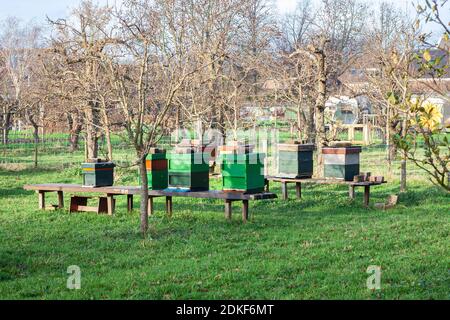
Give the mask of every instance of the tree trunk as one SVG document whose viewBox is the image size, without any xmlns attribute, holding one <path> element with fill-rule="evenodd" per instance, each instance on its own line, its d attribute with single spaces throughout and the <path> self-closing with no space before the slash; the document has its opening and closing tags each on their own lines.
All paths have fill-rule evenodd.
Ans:
<svg viewBox="0 0 450 320">
<path fill-rule="evenodd" d="M 317 172 L 320 177 L 323 175 L 323 168 L 324 166 L 323 161 L 322 148 L 324 147 L 325 143 L 325 137 L 324 116 L 324 112 L 322 108 L 317 108 L 316 111 L 317 111 L 316 116 L 316 133 L 317 131 L 316 139 L 316 143 L 317 149 L 316 153 L 317 161 Z"/>
<path fill-rule="evenodd" d="M 403 152 L 401 164 L 401 174 L 400 181 L 401 179 L 400 188 L 400 192 L 406 192 L 407 176 L 407 169 L 406 164 L 407 156 L 406 152 Z M 406 138 L 408 128 L 407 127 L 407 119 L 404 119 L 402 123 L 402 128 L 401 132 L 402 134 L 402 138 Z"/>
<path fill-rule="evenodd" d="M 318 169 L 321 175 L 323 171 L 323 165 L 322 148 L 325 144 L 325 118 L 324 114 L 327 97 L 327 89 L 326 85 L 327 79 L 326 56 L 325 51 L 325 45 L 327 41 L 325 38 L 322 38 L 320 48 L 316 51 L 318 75 L 317 84 L 317 96 L 315 106 L 316 138 Z"/>
<path fill-rule="evenodd" d="M 141 182 L 141 195 L 140 214 L 141 228 L 141 232 L 144 238 L 146 238 L 148 230 L 148 198 L 149 200 L 148 193 L 148 183 L 146 163 L 146 155 L 142 155 L 144 156 L 140 156 L 139 167 L 140 176 Z"/>
<path fill-rule="evenodd" d="M 107 145 L 108 159 L 109 161 L 113 161 L 113 149 L 111 141 L 111 134 L 109 128 L 105 129 L 105 137 Z"/>
<path fill-rule="evenodd" d="M 98 135 L 97 135 L 99 124 L 97 103 L 91 102 L 85 110 L 86 126 L 86 132 L 87 154 L 87 159 L 93 159 L 98 158 Z"/>
<path fill-rule="evenodd" d="M 307 122 L 307 142 L 310 143 L 315 144 L 316 142 L 316 137 L 315 118 L 315 108 L 313 104 L 310 104 L 309 109 L 309 116 L 308 114 L 309 119 Z"/>
<path fill-rule="evenodd" d="M 34 168 L 37 168 L 38 166 L 38 154 L 39 136 L 39 127 L 35 122 L 31 121 L 32 125 L 34 129 L 33 133 L 34 141 Z"/>
<path fill-rule="evenodd" d="M 5 112 L 3 116 L 3 122 L 2 126 L 3 131 L 2 140 L 4 145 L 7 145 L 9 142 L 9 133 L 11 125 L 11 113 L 9 112 Z"/>
<path fill-rule="evenodd" d="M 175 124 L 176 140 L 178 143 L 179 138 L 180 124 L 180 106 L 177 105 L 176 108 L 176 115 Z"/>
<path fill-rule="evenodd" d="M 113 150 L 111 140 L 111 133 L 109 121 L 108 117 L 106 113 L 106 110 L 104 110 L 103 113 L 105 140 L 106 140 L 108 156 L 108 160 L 111 161 L 113 160 Z"/>
<path fill-rule="evenodd" d="M 298 139 L 299 141 L 303 140 L 303 129 L 306 122 L 307 124 L 306 116 L 305 118 L 305 113 L 303 112 L 301 103 L 298 103 L 297 106 L 297 131 Z"/>
<path fill-rule="evenodd" d="M 400 185 L 400 192 L 406 192 L 407 178 L 407 174 L 406 165 L 407 163 L 405 158 L 403 158 L 401 162 L 401 168 Z"/>
<path fill-rule="evenodd" d="M 102 97 L 101 100 L 101 111 L 103 119 L 103 125 L 105 133 L 106 145 L 107 143 L 108 160 L 111 161 L 113 160 L 113 151 L 111 141 L 111 136 L 110 123 L 107 111 L 107 104 L 104 97 Z"/>
<path fill-rule="evenodd" d="M 79 115 L 75 115 L 75 117 L 74 118 L 71 114 L 67 114 L 67 120 L 69 131 L 69 151 L 72 152 L 79 150 L 79 141 L 80 135 L 82 128 L 82 124 L 79 118 Z"/>
<path fill-rule="evenodd" d="M 388 131 L 388 139 L 387 144 L 388 142 L 388 160 L 389 166 L 392 166 L 392 163 L 395 159 L 395 157 L 397 153 L 397 147 L 393 140 L 394 135 L 395 137 L 396 131 L 396 124 L 390 123 L 389 122 Z"/>
</svg>

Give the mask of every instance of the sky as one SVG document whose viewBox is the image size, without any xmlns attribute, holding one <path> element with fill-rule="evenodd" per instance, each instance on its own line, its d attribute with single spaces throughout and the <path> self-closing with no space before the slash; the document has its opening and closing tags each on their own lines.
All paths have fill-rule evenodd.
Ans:
<svg viewBox="0 0 450 320">
<path fill-rule="evenodd" d="M 66 17 L 70 11 L 70 7 L 76 6 L 81 0 L 0 0 L 0 20 L 2 20 L 9 16 L 14 16 L 19 18 L 24 21 L 35 20 L 35 22 L 45 21 L 45 17 L 48 16 L 53 19 Z M 276 0 L 279 13 L 285 13 L 294 10 L 296 5 L 297 0 Z M 386 0 L 397 3 L 398 6 L 402 6 L 409 9 L 413 15 L 414 13 L 414 8 L 411 3 L 421 0 Z M 450 21 L 450 10 L 445 10 L 442 13 L 442 17 L 444 21 Z M 100 3 L 112 3 L 116 0 L 96 0 Z M 383 0 L 371 0 L 370 3 L 376 3 Z M 429 32 L 434 29 L 433 26 L 427 26 Z M 317 2 L 321 0 L 311 0 Z"/>
</svg>

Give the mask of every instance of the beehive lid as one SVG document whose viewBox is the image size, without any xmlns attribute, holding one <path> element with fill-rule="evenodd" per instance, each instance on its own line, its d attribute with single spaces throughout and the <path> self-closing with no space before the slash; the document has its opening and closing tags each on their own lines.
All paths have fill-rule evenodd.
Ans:
<svg viewBox="0 0 450 320">
<path fill-rule="evenodd" d="M 315 147 L 315 145 L 313 144 L 278 144 L 278 150 L 281 151 L 294 151 L 292 152 L 301 151 L 313 151 Z"/>
<path fill-rule="evenodd" d="M 331 142 L 330 143 L 330 147 L 336 147 L 340 148 L 347 147 L 352 147 L 352 143 L 349 141 L 333 141 Z"/>
<path fill-rule="evenodd" d="M 92 168 L 96 169 L 109 168 L 113 168 L 117 166 L 112 162 L 106 162 L 92 163 L 88 162 L 86 163 L 82 163 L 82 168 Z"/>
<path fill-rule="evenodd" d="M 326 147 L 322 148 L 322 153 L 325 154 L 345 154 L 360 153 L 362 150 L 361 146 L 351 146 L 349 147 Z"/>
<path fill-rule="evenodd" d="M 157 148 L 150 148 L 149 153 L 150 154 L 165 154 L 166 152 L 166 150 L 165 149 Z"/>
</svg>

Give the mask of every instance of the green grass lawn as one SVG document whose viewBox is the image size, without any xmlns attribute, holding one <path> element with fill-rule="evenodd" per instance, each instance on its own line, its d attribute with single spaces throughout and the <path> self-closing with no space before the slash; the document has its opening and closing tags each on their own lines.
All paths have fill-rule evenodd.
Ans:
<svg viewBox="0 0 450 320">
<path fill-rule="evenodd" d="M 174 216 L 170 219 L 165 217 L 163 199 L 156 202 L 157 215 L 151 218 L 151 237 L 143 241 L 139 233 L 139 212 L 127 214 L 125 200 L 119 197 L 116 217 L 98 216 L 90 213 L 69 215 L 66 211 L 44 212 L 37 210 L 37 195 L 21 190 L 24 183 L 67 182 L 81 182 L 78 168 L 69 169 L 8 171 L 0 168 L 0 299 L 257 299 L 449 299 L 450 277 L 449 269 L 450 255 L 450 196 L 424 181 L 413 181 L 395 209 L 386 212 L 363 208 L 361 193 L 353 204 L 347 197 L 347 188 L 340 186 L 310 186 L 303 189 L 304 200 L 257 202 L 250 204 L 251 221 L 245 225 L 241 223 L 239 205 L 234 206 L 233 222 L 229 223 L 224 219 L 222 202 L 212 200 L 174 199 Z M 381 291 L 371 291 L 366 288 L 367 267 L 371 265 L 382 266 Z M 69 265 L 79 265 L 82 273 L 81 291 L 66 289 L 67 269 Z M 395 182 L 372 190 L 372 203 L 384 201 L 389 194 L 397 192 L 399 183 Z M 134 171 L 123 170 L 118 183 L 137 183 Z M 279 185 L 271 188 L 279 194 Z M 52 194 L 48 199 L 55 201 L 56 197 Z M 212 187 L 220 188 L 216 180 Z"/>
</svg>

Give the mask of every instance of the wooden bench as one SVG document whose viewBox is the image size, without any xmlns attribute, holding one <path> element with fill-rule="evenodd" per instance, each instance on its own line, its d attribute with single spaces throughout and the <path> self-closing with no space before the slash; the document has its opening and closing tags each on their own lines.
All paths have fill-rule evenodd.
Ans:
<svg viewBox="0 0 450 320">
<path fill-rule="evenodd" d="M 162 197 L 166 197 L 166 210 L 168 215 L 171 216 L 173 211 L 173 197 L 180 197 L 197 198 L 206 199 L 219 199 L 224 200 L 225 206 L 225 218 L 230 221 L 232 217 L 232 202 L 242 202 L 242 218 L 243 222 L 247 222 L 249 215 L 249 201 L 264 200 L 273 199 L 277 198 L 276 194 L 267 192 L 255 194 L 245 194 L 241 192 L 228 192 L 215 190 L 194 192 L 189 192 L 173 189 L 168 189 L 164 190 L 149 190 L 149 213 L 153 214 L 154 210 L 153 201 L 154 198 Z"/>
<path fill-rule="evenodd" d="M 138 194 L 140 190 L 139 187 L 99 187 L 101 188 L 84 187 L 80 185 L 66 184 L 41 184 L 37 185 L 24 185 L 25 190 L 35 191 L 38 193 L 39 203 L 39 209 L 46 210 L 56 207 L 58 209 L 64 209 L 64 192 L 75 193 L 77 196 L 73 196 L 71 199 L 71 205 L 69 211 L 106 213 L 113 216 L 115 207 L 115 196 L 127 196 L 127 206 L 129 212 L 133 210 L 133 195 Z M 88 207 L 87 204 L 88 199 L 93 197 L 82 196 L 78 196 L 81 193 L 91 193 L 102 194 L 99 198 L 99 205 L 96 207 Z M 57 193 L 58 197 L 58 204 L 51 207 L 46 207 L 45 203 L 46 201 L 45 197 L 46 193 Z"/>
<path fill-rule="evenodd" d="M 296 184 L 296 195 L 299 200 L 302 196 L 302 183 L 307 184 L 326 184 L 349 185 L 349 198 L 353 200 L 355 199 L 355 189 L 358 187 L 364 187 L 364 195 L 363 202 L 364 206 L 368 207 L 370 200 L 370 188 L 374 186 L 378 186 L 388 182 L 354 182 L 335 179 L 312 179 L 314 178 L 300 179 L 285 178 L 275 177 L 270 176 L 266 178 L 266 191 L 268 192 L 270 189 L 270 182 L 281 182 L 281 187 L 282 199 L 285 200 L 289 199 L 288 192 L 288 184 Z"/>
<path fill-rule="evenodd" d="M 149 190 L 149 213 L 151 216 L 154 212 L 154 207 L 153 202 L 154 198 L 162 197 L 166 197 L 166 210 L 168 215 L 171 216 L 173 211 L 173 197 L 201 198 L 206 199 L 220 199 L 224 201 L 225 205 L 225 217 L 230 220 L 232 216 L 232 203 L 241 201 L 243 206 L 242 209 L 242 218 L 245 223 L 248 219 L 249 215 L 249 201 L 272 199 L 278 198 L 275 194 L 266 192 L 255 194 L 246 194 L 239 192 L 229 192 L 214 190 L 198 192 L 187 192 L 174 189 L 168 189 L 164 190 Z M 89 188 L 80 185 L 60 184 L 43 184 L 39 185 L 25 185 L 23 189 L 36 191 L 39 196 L 39 209 L 46 209 L 45 204 L 45 193 L 54 192 L 58 193 L 59 209 L 64 207 L 63 192 L 80 193 L 95 193 L 105 195 L 106 201 L 106 210 L 109 215 L 113 215 L 114 211 L 114 196 L 127 195 L 128 211 L 133 210 L 133 195 L 140 195 L 140 187 L 111 187 Z M 71 210 L 79 211 L 100 212 L 105 210 L 104 200 L 99 199 L 99 207 L 88 207 L 87 204 L 89 197 L 75 196 L 71 201 Z M 72 209 L 72 201 L 74 206 Z"/>
<path fill-rule="evenodd" d="M 79 196 L 75 195 L 71 197 L 69 213 L 80 212 L 93 212 L 99 214 L 109 214 L 108 207 L 108 197 L 98 197 L 98 206 L 88 206 L 88 200 L 89 200 L 95 197 Z M 115 199 L 113 199 L 112 208 L 112 212 L 114 212 L 115 206 Z"/>
</svg>

